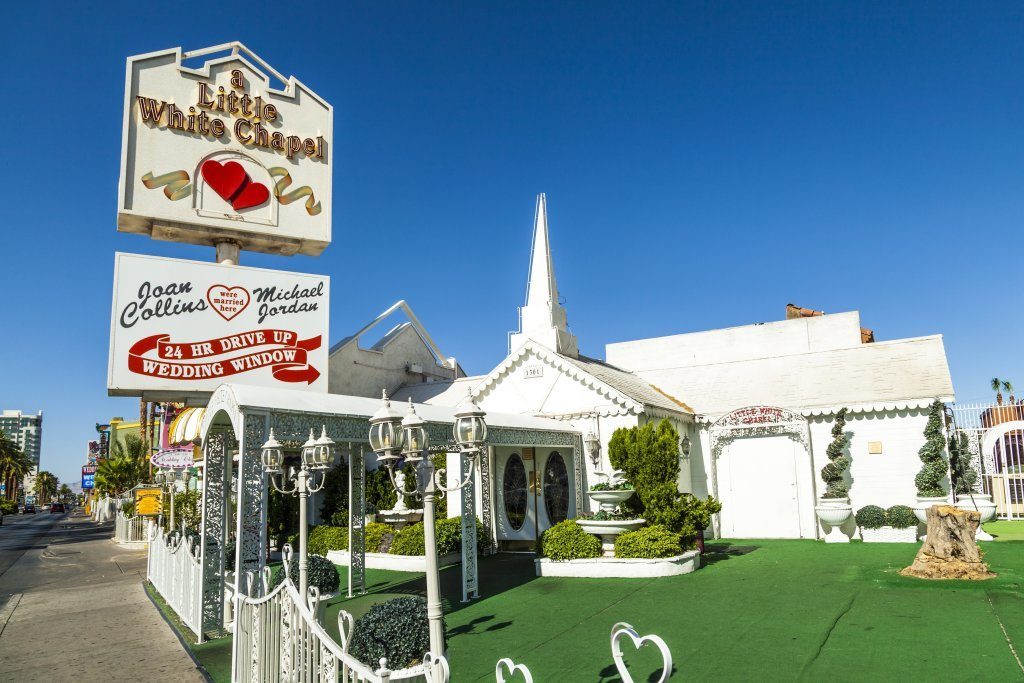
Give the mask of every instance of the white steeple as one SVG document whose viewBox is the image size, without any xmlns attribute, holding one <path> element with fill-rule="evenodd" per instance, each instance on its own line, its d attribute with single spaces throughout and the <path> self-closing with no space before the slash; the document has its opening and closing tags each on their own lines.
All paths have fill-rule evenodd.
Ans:
<svg viewBox="0 0 1024 683">
<path fill-rule="evenodd" d="M 531 339 L 561 354 L 575 358 L 579 356 L 577 338 L 568 330 L 566 311 L 560 304 L 553 267 L 549 240 L 545 193 L 540 193 L 537 198 L 534 231 L 526 301 L 526 305 L 520 309 L 520 331 L 510 336 L 510 351 L 518 347 L 527 339 Z"/>
</svg>

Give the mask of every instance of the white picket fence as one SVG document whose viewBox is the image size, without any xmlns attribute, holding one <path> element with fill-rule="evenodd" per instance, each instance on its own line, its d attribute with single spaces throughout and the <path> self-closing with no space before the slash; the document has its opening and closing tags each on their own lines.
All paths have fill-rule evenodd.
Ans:
<svg viewBox="0 0 1024 683">
<path fill-rule="evenodd" d="M 1016 402 L 995 403 L 955 404 L 951 408 L 955 430 L 967 436 L 967 445 L 971 455 L 972 466 L 979 475 L 980 493 L 991 495 L 996 506 L 998 518 L 1012 520 L 1024 519 L 1024 403 Z"/>
<path fill-rule="evenodd" d="M 178 615 L 184 624 L 195 633 L 200 633 L 202 620 L 202 595 L 200 550 L 197 538 L 185 539 L 178 532 L 164 533 L 157 524 L 153 524 L 149 532 L 148 579 L 168 604 Z"/>
<path fill-rule="evenodd" d="M 118 510 L 115 519 L 115 540 L 122 543 L 133 542 L 144 542 L 148 540 L 150 519 L 138 516 L 130 517 Z"/>
<path fill-rule="evenodd" d="M 232 659 L 232 683 L 277 683 L 281 681 L 292 683 L 386 683 L 398 681 L 424 681 L 430 683 L 447 683 L 449 676 L 448 664 L 443 656 L 426 653 L 421 664 L 398 670 L 388 670 L 386 659 L 381 659 L 377 668 L 361 662 L 347 651 L 353 628 L 352 616 L 342 610 L 337 617 L 342 644 L 335 643 L 315 617 L 319 595 L 316 587 L 310 587 L 308 596 L 303 600 L 291 580 L 287 578 L 273 590 L 269 590 L 270 570 L 265 568 L 260 581 L 255 582 L 252 573 L 247 575 L 246 595 L 240 592 L 235 598 L 235 624 Z M 290 549 L 286 545 L 285 562 L 285 578 L 290 558 Z"/>
</svg>

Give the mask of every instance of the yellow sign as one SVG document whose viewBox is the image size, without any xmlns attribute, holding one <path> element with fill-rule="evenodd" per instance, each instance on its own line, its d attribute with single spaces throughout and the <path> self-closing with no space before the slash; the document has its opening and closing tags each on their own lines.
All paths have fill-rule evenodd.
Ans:
<svg viewBox="0 0 1024 683">
<path fill-rule="evenodd" d="M 162 512 L 162 489 L 158 487 L 150 488 L 138 488 L 134 489 L 135 503 L 135 514 L 138 516 L 159 516 Z"/>
</svg>

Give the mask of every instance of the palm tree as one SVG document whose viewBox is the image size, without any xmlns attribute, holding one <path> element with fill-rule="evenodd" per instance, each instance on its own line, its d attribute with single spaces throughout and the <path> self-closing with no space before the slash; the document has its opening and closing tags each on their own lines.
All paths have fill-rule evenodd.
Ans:
<svg viewBox="0 0 1024 683">
<path fill-rule="evenodd" d="M 35 491 L 40 503 L 48 502 L 57 491 L 59 482 L 56 476 L 47 471 L 40 471 L 36 477 L 35 486 Z"/>
<path fill-rule="evenodd" d="M 72 496 L 72 492 L 70 488 L 67 484 L 61 484 L 59 491 L 59 497 L 64 501 L 68 501 Z"/>
<path fill-rule="evenodd" d="M 1012 401 L 1012 393 L 1014 390 L 1011 382 L 998 379 L 1000 378 L 993 378 L 990 383 L 991 388 L 996 392 L 996 396 L 997 404 L 1002 405 L 1003 403 L 1003 391 L 1011 394 L 1011 403 Z"/>
<path fill-rule="evenodd" d="M 6 489 L 6 498 L 10 500 L 16 499 L 19 486 L 25 475 L 30 472 L 33 464 L 13 440 L 12 440 L 0 429 L 0 481 L 4 482 Z"/>
<path fill-rule="evenodd" d="M 124 440 L 115 442 L 112 451 L 112 456 L 99 462 L 97 469 L 95 483 L 98 492 L 110 495 L 119 495 L 129 490 L 146 479 L 148 458 L 145 453 L 145 447 L 140 436 L 128 435 Z"/>
</svg>

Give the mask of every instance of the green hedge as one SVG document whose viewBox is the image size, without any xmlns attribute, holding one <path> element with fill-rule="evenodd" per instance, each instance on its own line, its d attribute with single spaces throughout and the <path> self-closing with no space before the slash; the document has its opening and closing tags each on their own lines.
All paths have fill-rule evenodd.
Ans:
<svg viewBox="0 0 1024 683">
<path fill-rule="evenodd" d="M 662 525 L 652 525 L 630 532 L 625 532 L 617 537 L 615 543 L 615 556 L 623 558 L 661 558 L 677 556 L 683 553 L 679 534 L 674 533 Z"/>
<path fill-rule="evenodd" d="M 541 539 L 541 551 L 542 555 L 556 561 L 598 557 L 602 554 L 601 542 L 597 537 L 586 532 L 571 518 L 551 527 L 544 532 Z"/>
<path fill-rule="evenodd" d="M 312 528 L 308 536 L 308 553 L 326 556 L 329 551 L 336 550 L 348 550 L 348 529 L 343 527 L 320 525 Z"/>
<path fill-rule="evenodd" d="M 374 522 L 367 525 L 365 531 L 365 548 L 366 552 L 387 552 L 390 547 L 394 536 L 396 532 L 394 528 L 387 524 Z M 386 541 L 386 546 L 382 549 L 382 545 Z"/>
<path fill-rule="evenodd" d="M 425 555 L 424 522 L 419 522 L 405 527 L 395 534 L 388 553 L 398 555 Z M 439 555 L 444 555 L 461 551 L 462 545 L 461 517 L 454 517 L 440 520 L 435 523 L 435 536 Z M 477 549 L 478 554 L 486 552 L 489 548 L 489 540 L 481 522 L 476 519 Z"/>
</svg>

